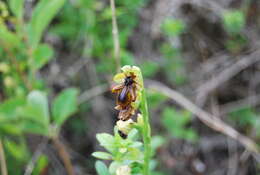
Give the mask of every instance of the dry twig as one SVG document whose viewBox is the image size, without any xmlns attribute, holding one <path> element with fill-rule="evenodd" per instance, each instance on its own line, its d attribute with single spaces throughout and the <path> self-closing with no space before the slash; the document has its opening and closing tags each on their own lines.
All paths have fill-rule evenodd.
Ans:
<svg viewBox="0 0 260 175">
<path fill-rule="evenodd" d="M 7 171 L 7 167 L 6 162 L 4 150 L 1 138 L 0 141 L 0 159 L 1 173 L 3 175 L 8 175 Z"/>
<path fill-rule="evenodd" d="M 72 164 L 70 158 L 70 157 L 67 151 L 66 152 L 66 147 L 58 138 L 54 137 L 53 139 L 52 137 L 52 140 L 56 149 L 57 149 L 59 155 L 62 160 L 66 170 L 68 174 L 69 175 L 75 175 Z"/>
<path fill-rule="evenodd" d="M 241 134 L 233 128 L 222 121 L 218 118 L 211 114 L 203 110 L 197 106 L 181 94 L 174 90 L 173 90 L 162 84 L 157 82 L 150 82 L 148 87 L 161 93 L 170 98 L 176 102 L 181 106 L 188 110 L 198 117 L 201 121 L 211 128 L 224 134 L 236 140 L 245 146 L 246 148 L 252 152 L 257 153 L 259 152 L 257 144 L 254 141 L 247 137 Z"/>
<path fill-rule="evenodd" d="M 116 13 L 115 2 L 114 0 L 110 0 L 111 9 L 112 13 L 112 30 L 114 46 L 114 54 L 116 66 L 118 73 L 120 70 L 120 47 L 119 38 L 117 22 L 116 17 Z"/>
</svg>

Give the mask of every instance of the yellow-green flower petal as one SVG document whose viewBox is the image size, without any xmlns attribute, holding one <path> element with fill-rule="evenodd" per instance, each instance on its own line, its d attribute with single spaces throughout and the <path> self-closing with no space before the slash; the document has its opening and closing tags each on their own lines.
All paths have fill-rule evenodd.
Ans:
<svg viewBox="0 0 260 175">
<path fill-rule="evenodd" d="M 139 75 L 141 71 L 139 67 L 135 66 L 133 66 L 132 69 L 132 71 L 138 73 Z"/>
<path fill-rule="evenodd" d="M 122 67 L 121 70 L 126 73 L 127 73 L 131 70 L 131 66 L 130 65 L 126 65 Z"/>
<path fill-rule="evenodd" d="M 113 78 L 113 80 L 117 83 L 123 83 L 124 82 L 125 74 L 123 73 L 120 73 L 116 74 Z"/>
</svg>

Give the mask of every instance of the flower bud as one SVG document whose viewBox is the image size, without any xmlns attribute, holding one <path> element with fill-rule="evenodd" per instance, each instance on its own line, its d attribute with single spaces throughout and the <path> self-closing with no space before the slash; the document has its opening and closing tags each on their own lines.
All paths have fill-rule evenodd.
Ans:
<svg viewBox="0 0 260 175">
<path fill-rule="evenodd" d="M 8 76 L 6 77 L 5 77 L 4 81 L 4 85 L 9 88 L 14 87 L 15 86 L 15 82 L 13 78 Z"/>
<path fill-rule="evenodd" d="M 127 148 L 120 148 L 119 151 L 121 153 L 126 153 L 127 152 Z"/>
<path fill-rule="evenodd" d="M 129 166 L 125 165 L 124 166 L 120 166 L 116 171 L 116 175 L 131 175 L 131 168 Z"/>
<path fill-rule="evenodd" d="M 119 131 L 126 135 L 130 132 L 133 126 L 134 121 L 131 119 L 124 121 L 121 120 L 117 121 L 116 125 L 117 125 Z"/>
<path fill-rule="evenodd" d="M 8 64 L 4 63 L 0 63 L 0 72 L 5 73 L 9 72 L 10 68 Z"/>
</svg>

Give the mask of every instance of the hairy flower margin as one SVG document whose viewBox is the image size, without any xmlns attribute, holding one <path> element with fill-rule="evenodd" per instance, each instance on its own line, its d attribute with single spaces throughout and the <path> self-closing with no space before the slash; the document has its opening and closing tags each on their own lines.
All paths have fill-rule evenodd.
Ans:
<svg viewBox="0 0 260 175">
<path fill-rule="evenodd" d="M 141 101 L 142 95 L 142 91 L 144 87 L 143 83 L 143 79 L 141 71 L 139 67 L 135 66 L 126 65 L 121 68 L 121 71 L 123 72 L 116 74 L 113 78 L 113 80 L 117 83 L 124 83 L 124 81 L 126 77 L 131 75 L 132 72 L 136 77 L 134 79 L 137 88 L 135 89 L 137 90 L 136 93 L 137 96 L 135 101 L 131 103 L 131 106 L 135 109 L 137 109 L 139 106 Z"/>
</svg>

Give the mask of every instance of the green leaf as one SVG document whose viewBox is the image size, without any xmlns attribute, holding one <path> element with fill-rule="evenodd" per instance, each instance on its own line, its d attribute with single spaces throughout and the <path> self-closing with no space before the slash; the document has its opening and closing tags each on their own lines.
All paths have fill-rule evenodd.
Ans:
<svg viewBox="0 0 260 175">
<path fill-rule="evenodd" d="M 108 153 L 104 152 L 95 152 L 91 154 L 93 155 L 92 156 L 96 157 L 97 158 L 107 160 L 111 160 L 112 159 L 112 155 Z"/>
<path fill-rule="evenodd" d="M 36 49 L 33 54 L 34 58 L 34 61 L 32 67 L 36 70 L 40 69 L 41 68 L 46 64 L 48 63 L 48 61 L 52 58 L 54 53 L 52 48 L 49 45 L 45 44 L 40 44 Z"/>
<path fill-rule="evenodd" d="M 22 116 L 26 117 L 28 119 L 38 122 L 44 126 L 47 127 L 49 126 L 50 119 L 49 118 L 49 114 L 48 103 L 46 94 L 40 91 L 33 91 L 28 95 L 27 100 L 27 105 L 23 108 L 22 108 L 20 112 Z"/>
<path fill-rule="evenodd" d="M 255 117 L 257 118 L 254 118 L 253 126 L 256 133 L 256 136 L 260 138 L 260 118 L 259 117 Z"/>
<path fill-rule="evenodd" d="M 130 52 L 126 52 L 128 51 L 122 49 L 121 54 L 121 64 L 124 65 L 134 65 L 134 57 Z"/>
<path fill-rule="evenodd" d="M 160 107 L 159 105 L 161 104 L 166 100 L 168 99 L 163 95 L 162 94 L 155 91 L 149 90 L 147 94 L 148 101 L 147 99 L 148 102 L 149 100 L 149 104 L 148 104 L 150 108 L 155 108 Z"/>
<path fill-rule="evenodd" d="M 14 48 L 19 48 L 21 45 L 21 41 L 19 37 L 12 32 L 8 31 L 8 30 L 5 25 L 0 24 L 0 37 L 1 35 L 0 40 L 1 44 L 3 44 L 5 48 L 9 48 L 7 49 Z"/>
<path fill-rule="evenodd" d="M 150 77 L 154 76 L 159 69 L 159 65 L 158 62 L 150 61 L 146 61 L 141 65 L 143 76 L 146 77 Z"/>
<path fill-rule="evenodd" d="M 140 149 L 134 148 L 128 148 L 127 151 L 124 156 L 126 160 L 138 161 L 142 161 L 143 160 L 143 156 L 144 156 L 142 151 Z"/>
<path fill-rule="evenodd" d="M 198 137 L 197 132 L 191 128 L 187 128 L 187 126 L 186 126 L 191 120 L 191 114 L 187 111 L 177 111 L 172 108 L 166 107 L 163 112 L 163 115 L 162 122 L 165 127 L 170 133 L 173 137 L 181 139 L 185 139 L 191 141 L 196 141 Z"/>
<path fill-rule="evenodd" d="M 6 149 L 15 159 L 21 161 L 25 161 L 28 157 L 29 159 L 29 154 L 26 146 L 24 142 L 18 143 L 16 143 L 10 140 L 5 140 L 4 143 Z"/>
<path fill-rule="evenodd" d="M 25 120 L 20 123 L 22 127 L 22 131 L 26 133 L 37 134 L 45 136 L 47 136 L 48 138 L 49 134 L 49 129 L 48 127 L 41 124 L 41 123 L 30 120 Z"/>
<path fill-rule="evenodd" d="M 198 136 L 196 132 L 194 132 L 194 130 L 190 128 L 186 129 L 185 135 L 185 139 L 189 140 L 194 142 L 198 140 Z"/>
<path fill-rule="evenodd" d="M 181 20 L 177 19 L 166 19 L 163 24 L 162 27 L 162 29 L 165 33 L 166 34 L 171 37 L 171 36 L 174 37 L 179 35 L 182 34 L 185 29 L 185 25 Z"/>
<path fill-rule="evenodd" d="M 9 121 L 11 122 L 7 123 L 2 123 L 1 121 L 0 130 L 0 136 L 3 135 L 5 136 L 5 134 L 12 135 L 22 135 L 23 131 L 23 129 L 20 125 L 20 123 L 18 124 L 14 122 Z"/>
<path fill-rule="evenodd" d="M 96 172 L 97 170 L 98 175 L 110 175 L 110 174 L 107 167 L 104 163 L 100 161 L 96 161 L 95 166 Z"/>
<path fill-rule="evenodd" d="M 9 0 L 8 3 L 9 1 L 9 5 L 11 10 L 18 19 L 22 19 L 23 15 L 24 7 L 23 8 L 24 4 L 24 0 Z"/>
<path fill-rule="evenodd" d="M 244 28 L 246 21 L 245 16 L 243 12 L 239 10 L 232 10 L 228 11 L 227 10 L 224 14 L 223 12 L 223 20 L 224 26 L 227 31 L 232 34 L 238 33 Z"/>
<path fill-rule="evenodd" d="M 144 144 L 142 142 L 136 141 L 134 142 L 130 145 L 129 146 L 129 147 L 134 148 L 138 148 L 142 146 Z"/>
<path fill-rule="evenodd" d="M 189 112 L 182 111 L 182 112 L 174 110 L 173 108 L 166 107 L 163 112 L 163 121 L 164 125 L 168 127 L 169 128 L 173 128 L 173 126 L 180 127 L 182 127 L 189 123 L 191 119 L 191 116 Z"/>
<path fill-rule="evenodd" d="M 114 147 L 115 140 L 113 136 L 109 134 L 105 133 L 101 133 L 96 135 L 98 142 L 99 140 L 100 145 L 106 148 L 109 152 L 113 153 L 115 150 L 115 145 Z"/>
<path fill-rule="evenodd" d="M 17 109 L 22 106 L 24 106 L 26 102 L 25 98 L 11 98 L 13 99 L 9 99 L 0 104 L 0 116 L 1 120 L 3 118 L 11 120 L 12 119 L 16 119 L 18 114 Z"/>
<path fill-rule="evenodd" d="M 247 108 L 238 109 L 238 110 L 231 113 L 230 115 L 231 119 L 237 122 L 240 126 L 244 126 L 244 127 L 255 123 L 255 120 L 253 119 L 257 118 L 257 114 L 256 113 L 252 108 L 249 107 Z"/>
<path fill-rule="evenodd" d="M 42 174 L 40 173 L 44 171 L 42 170 L 48 166 L 48 157 L 45 155 L 41 155 L 38 160 L 33 171 L 32 175 L 37 175 Z"/>
<path fill-rule="evenodd" d="M 138 139 L 139 135 L 138 134 L 138 130 L 134 128 L 128 133 L 127 139 L 128 138 L 130 140 L 134 141 Z"/>
<path fill-rule="evenodd" d="M 65 0 L 40 0 L 40 1 L 36 6 L 32 13 L 32 17 L 29 23 L 28 30 L 29 41 L 32 47 L 32 48 L 36 48 L 41 39 L 42 35 L 44 31 L 50 23 L 51 21 L 58 12 L 65 2 Z"/>
<path fill-rule="evenodd" d="M 59 126 L 61 126 L 67 119 L 70 116 L 77 111 L 77 98 L 78 90 L 74 88 L 68 88 L 60 93 L 54 100 L 54 102 L 52 106 L 52 113 L 55 124 L 56 124 Z"/>
</svg>

